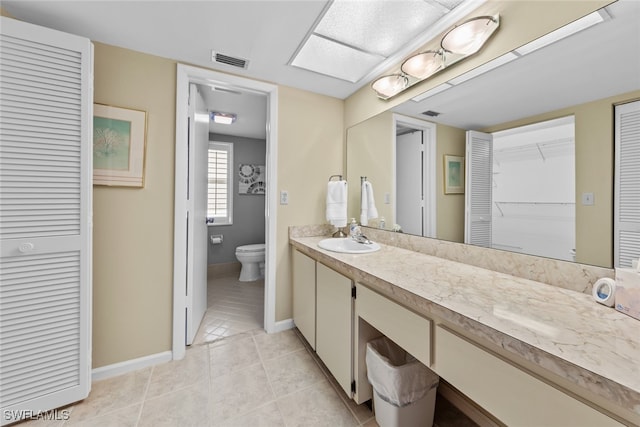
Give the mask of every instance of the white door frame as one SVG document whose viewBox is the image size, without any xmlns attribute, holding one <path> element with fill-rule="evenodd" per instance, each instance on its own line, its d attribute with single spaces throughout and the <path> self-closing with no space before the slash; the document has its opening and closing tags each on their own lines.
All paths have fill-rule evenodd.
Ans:
<svg viewBox="0 0 640 427">
<path fill-rule="evenodd" d="M 275 315 L 276 220 L 277 206 L 277 116 L 278 94 L 277 86 L 245 78 L 181 64 L 177 64 L 176 93 L 176 120 L 174 226 L 173 314 L 172 359 L 182 359 L 186 353 L 185 340 L 185 324 L 186 282 L 187 268 L 186 261 L 187 247 L 186 243 L 187 181 L 187 127 L 189 83 L 220 86 L 232 89 L 238 89 L 265 94 L 267 98 L 267 119 L 266 160 L 267 183 L 265 199 L 265 284 L 264 326 L 267 333 L 276 332 Z"/>
<path fill-rule="evenodd" d="M 424 237 L 436 238 L 436 218 L 437 214 L 436 199 L 436 168 L 436 124 L 434 123 L 394 113 L 393 116 L 393 134 L 394 138 L 393 151 L 393 179 L 392 188 L 396 188 L 396 146 L 395 141 L 397 130 L 397 125 L 402 124 L 411 128 L 423 131 L 424 145 L 424 164 L 427 171 L 430 172 L 424 174 L 423 180 L 423 184 L 426 194 L 423 221 Z M 397 204 L 394 199 L 394 218 L 397 218 Z"/>
</svg>

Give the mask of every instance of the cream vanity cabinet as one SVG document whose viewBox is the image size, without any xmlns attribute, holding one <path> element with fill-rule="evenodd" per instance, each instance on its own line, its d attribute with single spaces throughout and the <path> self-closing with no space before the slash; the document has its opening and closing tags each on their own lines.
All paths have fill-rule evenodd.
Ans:
<svg viewBox="0 0 640 427">
<path fill-rule="evenodd" d="M 352 334 L 353 304 L 352 291 L 353 283 L 350 279 L 303 254 L 294 249 L 293 258 L 293 305 L 294 323 L 343 389 L 350 396 L 352 392 Z"/>
<path fill-rule="evenodd" d="M 623 426 L 620 423 L 519 368 L 444 327 L 437 325 L 435 333 L 435 371 L 449 383 L 494 416 L 507 425 L 530 426 L 577 426 L 586 427 Z"/>
</svg>

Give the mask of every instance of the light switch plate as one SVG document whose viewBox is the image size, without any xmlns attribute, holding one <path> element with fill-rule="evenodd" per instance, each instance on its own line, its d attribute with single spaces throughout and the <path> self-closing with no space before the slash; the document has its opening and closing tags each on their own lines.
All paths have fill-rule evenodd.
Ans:
<svg viewBox="0 0 640 427">
<path fill-rule="evenodd" d="M 287 205 L 288 203 L 288 191 L 284 190 L 283 189 L 280 193 L 280 204 L 283 205 Z"/>
<path fill-rule="evenodd" d="M 594 193 L 590 192 L 586 192 L 588 193 L 582 193 L 582 204 L 583 206 L 587 206 L 594 205 Z"/>
</svg>

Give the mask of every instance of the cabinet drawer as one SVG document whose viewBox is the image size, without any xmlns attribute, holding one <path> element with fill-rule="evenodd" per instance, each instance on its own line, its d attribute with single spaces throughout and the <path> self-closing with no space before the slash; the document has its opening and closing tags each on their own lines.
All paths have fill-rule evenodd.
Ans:
<svg viewBox="0 0 640 427">
<path fill-rule="evenodd" d="M 438 326 L 436 330 L 435 349 L 435 371 L 443 378 L 483 408 L 507 425 L 528 426 L 581 426 L 622 426 L 618 422 L 499 358 L 449 331 Z"/>
<path fill-rule="evenodd" d="M 358 283 L 357 288 L 356 307 L 356 314 L 427 366 L 431 366 L 431 320 L 422 317 L 381 295 Z"/>
</svg>

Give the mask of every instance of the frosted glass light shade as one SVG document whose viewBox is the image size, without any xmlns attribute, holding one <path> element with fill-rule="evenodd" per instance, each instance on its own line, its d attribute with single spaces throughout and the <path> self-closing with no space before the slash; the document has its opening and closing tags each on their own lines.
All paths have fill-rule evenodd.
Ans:
<svg viewBox="0 0 640 427">
<path fill-rule="evenodd" d="M 443 67 L 444 63 L 442 54 L 439 52 L 431 50 L 417 54 L 409 58 L 402 64 L 401 69 L 404 73 L 409 75 L 418 79 L 424 79 L 430 76 Z"/>
<path fill-rule="evenodd" d="M 372 85 L 372 89 L 376 92 L 378 96 L 384 99 L 390 98 L 403 90 L 407 87 L 408 83 L 408 78 L 400 74 L 394 74 L 390 75 L 384 76 L 376 80 Z"/>
<path fill-rule="evenodd" d="M 442 48 L 446 50 L 457 54 L 470 55 L 477 52 L 484 44 L 499 26 L 499 17 L 483 16 L 471 19 L 455 27 L 445 34 L 441 42 Z"/>
</svg>

